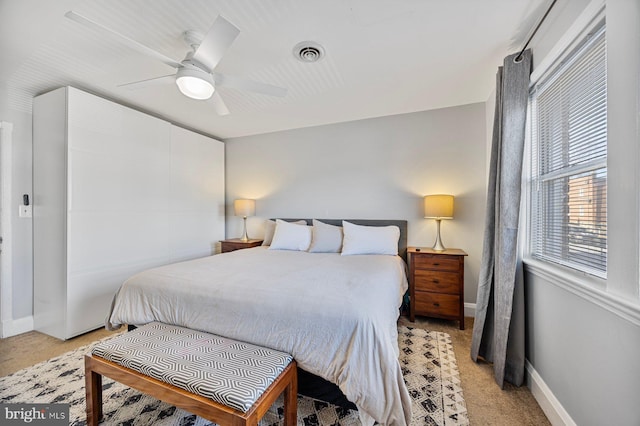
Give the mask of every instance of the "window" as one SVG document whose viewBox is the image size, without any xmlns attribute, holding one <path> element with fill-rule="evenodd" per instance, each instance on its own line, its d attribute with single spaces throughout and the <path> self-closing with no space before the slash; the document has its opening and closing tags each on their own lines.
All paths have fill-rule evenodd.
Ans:
<svg viewBox="0 0 640 426">
<path fill-rule="evenodd" d="M 530 186 L 531 208 L 530 250 L 533 257 L 562 265 L 601 277 L 606 277 L 607 267 L 607 103 L 605 30 L 603 24 L 556 68 L 533 87 L 530 97 L 531 113 L 531 177 Z"/>
</svg>

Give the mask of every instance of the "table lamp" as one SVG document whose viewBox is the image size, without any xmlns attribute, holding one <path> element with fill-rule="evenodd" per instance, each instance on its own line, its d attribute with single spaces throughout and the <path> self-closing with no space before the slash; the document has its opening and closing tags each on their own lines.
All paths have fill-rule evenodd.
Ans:
<svg viewBox="0 0 640 426">
<path fill-rule="evenodd" d="M 244 227 L 243 234 L 241 238 L 242 241 L 248 241 L 249 239 L 247 232 L 246 220 L 248 216 L 255 216 L 255 200 L 249 199 L 238 199 L 234 201 L 234 216 L 242 216 L 244 221 Z"/>
<path fill-rule="evenodd" d="M 441 241 L 440 226 L 441 219 L 453 219 L 454 203 L 454 197 L 451 195 L 438 194 L 436 195 L 429 195 L 424 197 L 424 217 L 426 218 L 435 219 L 437 224 L 437 235 L 435 243 L 432 248 L 437 251 L 444 251 L 445 249 Z"/>
</svg>

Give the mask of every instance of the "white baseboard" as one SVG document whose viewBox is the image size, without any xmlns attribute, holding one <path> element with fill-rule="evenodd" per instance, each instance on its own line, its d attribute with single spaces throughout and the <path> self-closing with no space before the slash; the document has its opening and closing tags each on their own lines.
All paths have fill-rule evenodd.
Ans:
<svg viewBox="0 0 640 426">
<path fill-rule="evenodd" d="M 475 319 L 476 305 L 475 303 L 464 303 L 464 313 L 465 317 L 474 317 Z"/>
<path fill-rule="evenodd" d="M 2 321 L 1 337 L 4 338 L 13 336 L 34 330 L 34 323 L 33 316 L 29 316 L 18 319 Z"/>
<path fill-rule="evenodd" d="M 553 426 L 576 426 L 576 424 L 540 376 L 527 359 L 526 363 L 527 383 L 532 394 Z"/>
</svg>

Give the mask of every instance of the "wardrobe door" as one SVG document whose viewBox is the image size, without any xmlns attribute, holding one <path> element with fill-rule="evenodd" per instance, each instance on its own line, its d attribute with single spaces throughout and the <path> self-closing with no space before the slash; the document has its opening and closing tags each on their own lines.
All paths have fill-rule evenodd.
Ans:
<svg viewBox="0 0 640 426">
<path fill-rule="evenodd" d="M 33 242 L 34 293 L 33 297 L 34 329 L 61 339 L 65 338 L 67 288 L 66 271 L 66 182 L 67 175 L 66 164 L 67 143 L 66 136 L 66 89 L 59 89 L 34 98 L 33 113 Z"/>
<path fill-rule="evenodd" d="M 164 121 L 69 87 L 68 98 L 68 137 L 67 260 L 68 299 L 67 304 L 67 337 L 102 326 L 114 295 L 121 284 L 130 276 L 144 269 L 166 263 L 170 256 L 170 242 L 167 232 L 170 183 L 170 124 Z"/>
<path fill-rule="evenodd" d="M 224 144 L 216 140 L 172 125 L 171 134 L 171 169 L 169 229 L 171 252 L 171 260 L 175 261 L 206 256 L 213 254 L 217 243 L 224 238 Z"/>
</svg>

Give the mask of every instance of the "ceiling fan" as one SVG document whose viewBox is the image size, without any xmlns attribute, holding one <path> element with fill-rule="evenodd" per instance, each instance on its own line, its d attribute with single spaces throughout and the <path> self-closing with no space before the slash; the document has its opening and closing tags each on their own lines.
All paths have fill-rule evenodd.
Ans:
<svg viewBox="0 0 640 426">
<path fill-rule="evenodd" d="M 190 98 L 200 100 L 206 100 L 212 104 L 218 115 L 228 115 L 229 111 L 219 94 L 215 89 L 219 85 L 241 90 L 246 90 L 273 96 L 284 97 L 288 89 L 233 76 L 223 75 L 214 71 L 224 54 L 241 31 L 222 16 L 218 16 L 204 36 L 195 31 L 186 31 L 183 35 L 187 43 L 192 49 L 182 61 L 177 61 L 138 42 L 128 37 L 72 11 L 68 11 L 64 16 L 86 27 L 115 37 L 128 46 L 146 55 L 154 58 L 176 69 L 175 73 L 159 77 L 125 84 L 120 86 L 134 89 L 170 83 L 175 83 L 182 94 Z"/>
</svg>

